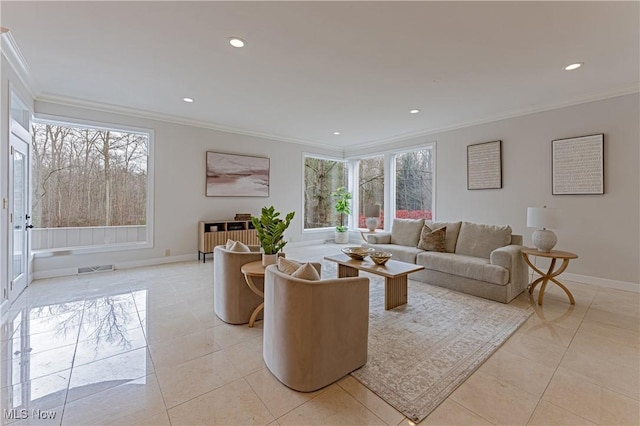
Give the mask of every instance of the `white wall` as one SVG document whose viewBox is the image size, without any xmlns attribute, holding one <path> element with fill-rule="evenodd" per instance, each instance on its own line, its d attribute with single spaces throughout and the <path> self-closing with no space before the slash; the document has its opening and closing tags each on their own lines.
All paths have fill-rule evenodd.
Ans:
<svg viewBox="0 0 640 426">
<path fill-rule="evenodd" d="M 559 241 L 557 248 L 575 252 L 581 256 L 570 264 L 567 277 L 625 288 L 638 287 L 640 248 L 639 95 L 633 94 L 430 135 L 373 148 L 356 150 L 344 153 L 349 157 L 408 147 L 436 141 L 437 147 L 436 217 L 443 220 L 456 219 L 495 224 L 510 224 L 515 233 L 524 235 L 529 246 L 532 229 L 526 229 L 526 207 L 537 205 L 562 208 L 565 226 L 556 231 Z M 287 235 L 295 242 L 330 238 L 331 234 L 302 233 L 301 199 L 302 189 L 302 152 L 337 156 L 343 154 L 305 146 L 187 126 L 36 101 L 36 112 L 155 129 L 155 245 L 153 249 L 78 256 L 58 256 L 36 260 L 35 271 L 162 258 L 167 247 L 176 256 L 195 256 L 197 248 L 196 222 L 205 219 L 230 218 L 237 212 L 257 213 L 263 205 L 275 205 L 281 212 L 296 211 L 297 216 Z M 551 195 L 551 140 L 585 135 L 605 133 L 605 195 Z M 271 194 L 269 198 L 208 198 L 204 196 L 204 157 L 207 150 L 266 156 L 271 157 Z M 493 140 L 503 140 L 503 188 L 498 190 L 467 191 L 466 186 L 466 145 Z"/>
<path fill-rule="evenodd" d="M 571 262 L 568 271 L 573 277 L 589 281 L 582 276 L 601 278 L 598 282 L 612 285 L 630 283 L 637 288 L 640 281 L 640 171 L 639 94 L 632 94 L 435 134 L 399 142 L 382 148 L 399 148 L 432 141 L 437 143 L 436 216 L 440 220 L 456 219 L 492 224 L 509 224 L 514 232 L 525 236 L 525 244 L 531 245 L 530 236 L 533 230 L 526 228 L 526 210 L 528 206 L 548 206 L 562 209 L 564 223 L 562 228 L 555 231 L 558 237 L 557 249 L 575 252 L 580 258 Z M 605 195 L 551 195 L 551 140 L 581 136 L 603 132 L 605 136 Z M 503 189 L 470 191 L 466 189 L 466 145 L 502 139 L 503 159 Z M 347 156 L 371 154 L 373 149 L 348 151 Z"/>
<path fill-rule="evenodd" d="M 329 238 L 332 234 L 302 233 L 302 161 L 303 151 L 341 158 L 343 153 L 324 149 L 153 120 L 76 108 L 52 103 L 36 102 L 36 115 L 42 114 L 154 129 L 155 176 L 154 187 L 154 248 L 147 249 L 75 255 L 59 255 L 35 259 L 36 276 L 43 276 L 43 271 L 68 270 L 78 267 L 128 262 L 142 262 L 151 259 L 163 259 L 166 249 L 171 250 L 171 256 L 196 259 L 197 250 L 197 224 L 199 220 L 232 219 L 235 214 L 247 212 L 258 215 L 262 206 L 273 205 L 284 214 L 290 211 L 297 212 L 291 226 L 285 235 L 294 242 Z M 270 158 L 270 197 L 205 197 L 205 154 L 207 150 L 231 153 L 243 153 Z"/>
</svg>

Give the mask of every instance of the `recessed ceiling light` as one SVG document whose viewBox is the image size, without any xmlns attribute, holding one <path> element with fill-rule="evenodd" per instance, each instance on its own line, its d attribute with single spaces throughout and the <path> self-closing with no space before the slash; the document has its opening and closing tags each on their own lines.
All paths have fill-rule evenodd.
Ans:
<svg viewBox="0 0 640 426">
<path fill-rule="evenodd" d="M 340 132 L 336 131 L 332 133 L 335 135 L 340 135 Z"/>
<path fill-rule="evenodd" d="M 416 114 L 420 112 L 420 110 L 418 109 L 413 109 L 409 111 L 412 114 Z"/>
<path fill-rule="evenodd" d="M 192 98 L 186 97 L 182 99 L 184 100 L 183 101 L 187 103 L 192 103 L 195 101 Z"/>
<path fill-rule="evenodd" d="M 577 69 L 581 67 L 584 63 L 574 63 L 565 67 L 565 70 L 569 71 Z"/>
<path fill-rule="evenodd" d="M 239 38 L 235 37 L 229 39 L 229 44 L 230 42 L 231 46 L 238 48 L 244 47 L 246 43 L 245 41 Z"/>
</svg>

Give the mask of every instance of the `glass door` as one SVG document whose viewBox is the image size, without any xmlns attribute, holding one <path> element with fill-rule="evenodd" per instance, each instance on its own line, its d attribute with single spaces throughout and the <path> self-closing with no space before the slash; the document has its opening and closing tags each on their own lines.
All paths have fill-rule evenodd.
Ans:
<svg viewBox="0 0 640 426">
<path fill-rule="evenodd" d="M 15 299 L 28 284 L 29 239 L 27 231 L 31 226 L 29 221 L 30 217 L 28 213 L 29 203 L 28 181 L 29 173 L 29 146 L 27 142 L 29 137 L 27 131 L 16 122 L 12 120 L 10 137 L 9 192 L 9 225 L 10 229 L 9 234 L 9 269 L 10 273 L 9 294 L 9 300 Z"/>
</svg>

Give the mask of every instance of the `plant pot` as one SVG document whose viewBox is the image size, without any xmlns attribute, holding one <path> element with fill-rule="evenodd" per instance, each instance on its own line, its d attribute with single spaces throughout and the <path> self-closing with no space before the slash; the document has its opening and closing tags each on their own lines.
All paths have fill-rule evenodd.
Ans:
<svg viewBox="0 0 640 426">
<path fill-rule="evenodd" d="M 348 243 L 349 238 L 348 231 L 342 232 L 335 231 L 335 235 L 334 237 L 335 243 L 340 244 L 344 244 Z"/>
<path fill-rule="evenodd" d="M 262 265 L 265 267 L 277 263 L 277 260 L 278 254 L 264 254 L 263 252 L 262 257 Z"/>
</svg>

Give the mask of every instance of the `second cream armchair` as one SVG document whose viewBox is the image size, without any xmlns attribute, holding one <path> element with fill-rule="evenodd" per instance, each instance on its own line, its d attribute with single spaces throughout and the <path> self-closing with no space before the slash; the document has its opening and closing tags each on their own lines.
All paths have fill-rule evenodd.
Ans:
<svg viewBox="0 0 640 426">
<path fill-rule="evenodd" d="M 310 392 L 328 385 L 364 365 L 367 360 L 369 305 L 369 279 L 365 277 L 335 278 L 316 281 L 296 278 L 278 270 L 277 265 L 270 265 L 265 272 L 265 295 L 263 356 L 268 369 L 284 384 L 297 391 Z M 319 271 L 320 263 L 313 266 Z"/>
</svg>

